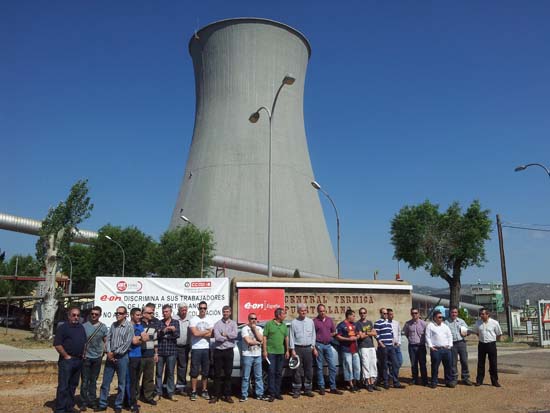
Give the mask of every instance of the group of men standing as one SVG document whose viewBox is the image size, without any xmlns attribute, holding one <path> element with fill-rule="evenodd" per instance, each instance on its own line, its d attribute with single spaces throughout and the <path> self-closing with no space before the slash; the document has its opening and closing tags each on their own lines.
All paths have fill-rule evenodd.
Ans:
<svg viewBox="0 0 550 413">
<path fill-rule="evenodd" d="M 242 364 L 241 403 L 248 400 L 251 372 L 254 376 L 256 399 L 270 401 L 283 400 L 281 389 L 283 365 L 287 359 L 293 371 L 292 398 L 313 397 L 313 369 L 317 368 L 317 386 L 319 395 L 326 394 L 325 365 L 328 373 L 328 392 L 339 395 L 344 394 L 336 386 L 336 365 L 339 354 L 343 363 L 344 379 L 350 392 L 357 392 L 361 386 L 370 392 L 384 388 L 404 388 L 399 379 L 399 370 L 402 364 L 401 335 L 407 336 L 413 384 L 438 387 L 438 366 L 444 365 L 446 386 L 455 387 L 458 381 L 458 360 L 460 360 L 463 385 L 470 385 L 465 336 L 472 333 L 479 335 L 477 385 L 484 383 L 485 357 L 489 357 L 491 382 L 499 388 L 497 368 L 496 341 L 502 333 L 498 322 L 490 318 L 488 310 L 482 309 L 479 320 L 473 329 L 468 330 L 456 307 L 450 308 L 450 318 L 444 322 L 441 312 L 435 310 L 432 324 L 420 319 L 418 308 L 411 308 L 411 319 L 404 324 L 403 331 L 392 310 L 381 307 L 379 319 L 374 322 L 367 319 L 367 309 L 360 308 L 357 322 L 352 308 L 346 311 L 344 320 L 337 325 L 326 314 L 326 307 L 319 303 L 315 319 L 308 318 L 306 304 L 297 304 L 298 315 L 287 328 L 285 308 L 276 308 L 273 319 L 260 328 L 255 312 L 248 314 L 248 324 L 242 328 Z M 80 325 L 80 310 L 72 306 L 68 311 L 68 320 L 57 328 L 54 345 L 59 354 L 59 376 L 55 411 L 59 413 L 74 412 L 75 392 L 81 376 L 81 412 L 93 407 L 96 412 L 106 411 L 111 383 L 116 372 L 118 384 L 114 407 L 115 413 L 120 413 L 125 403 L 133 413 L 139 413 L 138 399 L 155 406 L 161 397 L 176 402 L 175 394 L 187 394 L 187 366 L 190 359 L 191 387 L 189 393 L 190 401 L 197 400 L 199 379 L 201 375 L 201 397 L 213 404 L 221 400 L 232 404 L 231 379 L 238 326 L 231 318 L 231 307 L 223 306 L 221 319 L 213 324 L 207 316 L 207 303 L 203 301 L 198 306 L 198 315 L 187 320 L 187 305 L 179 303 L 177 316 L 172 317 L 172 307 L 168 304 L 162 306 L 162 320 L 154 318 L 156 304 L 148 303 L 142 309 L 132 308 L 129 321 L 126 307 L 120 305 L 115 312 L 116 320 L 109 328 L 99 321 L 102 311 L 100 307 L 93 307 L 86 323 Z M 207 391 L 211 357 L 214 365 L 214 392 Z M 106 358 L 100 394 L 97 398 L 97 382 L 104 354 Z M 268 385 L 266 394 L 263 383 L 263 359 L 268 363 Z M 427 373 L 427 346 L 431 357 L 431 382 Z"/>
</svg>

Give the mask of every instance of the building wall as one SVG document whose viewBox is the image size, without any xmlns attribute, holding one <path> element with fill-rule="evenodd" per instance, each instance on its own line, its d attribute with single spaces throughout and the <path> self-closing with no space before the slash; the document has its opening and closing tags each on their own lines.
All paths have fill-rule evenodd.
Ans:
<svg viewBox="0 0 550 413">
<path fill-rule="evenodd" d="M 294 85 L 282 87 L 273 119 L 272 186 L 273 190 L 271 262 L 275 265 L 330 276 L 336 276 L 337 266 L 317 192 L 309 185 L 314 178 L 305 134 L 303 112 L 303 93 L 310 48 L 305 37 L 290 27 L 272 21 L 257 19 L 233 19 L 212 24 L 204 28 L 191 38 L 189 48 L 195 72 L 196 106 L 194 133 L 182 183 L 170 224 L 170 229 L 184 224 L 179 217 L 182 212 L 199 228 L 213 230 L 216 243 L 216 254 L 262 263 L 267 263 L 268 148 L 269 140 L 269 121 L 264 111 L 256 125 L 248 121 L 249 116 L 261 106 L 271 106 L 276 92 L 287 72 L 296 78 Z"/>
</svg>

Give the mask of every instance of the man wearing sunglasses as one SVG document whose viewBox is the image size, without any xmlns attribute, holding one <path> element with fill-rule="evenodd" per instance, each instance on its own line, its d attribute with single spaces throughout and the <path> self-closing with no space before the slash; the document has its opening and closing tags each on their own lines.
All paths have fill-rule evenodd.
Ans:
<svg viewBox="0 0 550 413">
<path fill-rule="evenodd" d="M 114 409 L 115 413 L 121 413 L 124 399 L 127 375 L 129 363 L 128 352 L 134 336 L 134 329 L 132 323 L 127 318 L 127 309 L 123 306 L 118 306 L 115 312 L 116 320 L 111 326 L 107 338 L 106 348 L 107 352 L 107 359 L 105 365 L 103 379 L 98 407 L 94 411 L 98 412 L 107 410 L 107 404 L 111 383 L 116 372 L 118 381 L 117 394 Z"/>
<path fill-rule="evenodd" d="M 55 413 L 61 413 L 72 412 L 75 404 L 75 392 L 78 385 L 82 367 L 82 360 L 85 349 L 86 337 L 86 333 L 84 328 L 80 322 L 80 309 L 77 307 L 71 307 L 68 311 L 68 321 L 59 325 L 56 330 L 54 342 L 54 347 L 59 354 L 58 369 L 58 384 L 55 403 Z"/>
<path fill-rule="evenodd" d="M 141 368 L 142 380 L 141 391 L 143 395 L 143 401 L 148 404 L 155 406 L 158 402 L 154 400 L 155 392 L 155 367 L 158 360 L 158 348 L 157 325 L 159 321 L 154 315 L 156 307 L 155 303 L 148 303 L 143 307 L 142 314 L 142 323 L 144 330 L 148 337 L 148 339 L 142 343 L 141 354 Z"/>
<path fill-rule="evenodd" d="M 404 324 L 403 333 L 407 338 L 408 342 L 408 351 L 411 365 L 412 377 L 411 385 L 420 385 L 419 376 L 419 369 L 422 382 L 422 385 L 427 386 L 428 384 L 427 369 L 425 337 L 426 325 L 425 321 L 419 318 L 419 308 L 413 307 L 410 312 L 412 318 Z"/>
<path fill-rule="evenodd" d="M 85 356 L 83 361 L 82 374 L 82 382 L 80 390 L 81 402 L 80 411 L 86 411 L 88 407 L 97 408 L 97 381 L 101 367 L 103 355 L 105 351 L 106 341 L 108 330 L 107 326 L 99 321 L 102 313 L 101 307 L 96 306 L 91 309 L 89 316 L 89 320 L 82 325 L 86 332 L 87 340 L 85 348 Z"/>
<path fill-rule="evenodd" d="M 208 384 L 208 379 L 210 359 L 210 338 L 212 337 L 213 325 L 207 317 L 207 302 L 201 301 L 198 306 L 199 314 L 195 316 L 190 320 L 191 341 L 191 366 L 190 370 L 191 384 L 191 391 L 190 400 L 194 402 L 197 398 L 197 384 L 199 373 L 202 375 L 202 392 L 201 396 L 205 399 L 210 400 L 207 386 Z"/>
<path fill-rule="evenodd" d="M 426 329 L 426 341 L 430 349 L 431 363 L 431 383 L 430 387 L 434 389 L 438 386 L 438 373 L 439 367 L 442 361 L 444 368 L 444 373 L 446 386 L 452 388 L 456 387 L 453 381 L 452 371 L 451 350 L 453 345 L 452 334 L 449 328 L 443 321 L 443 316 L 441 311 L 435 311 L 433 315 L 433 322 L 428 325 Z"/>
<path fill-rule="evenodd" d="M 241 360 L 243 372 L 241 388 L 241 395 L 240 402 L 245 402 L 248 400 L 249 380 L 252 369 L 254 373 L 256 396 L 257 400 L 264 400 L 264 387 L 262 373 L 262 365 L 261 348 L 263 340 L 263 329 L 257 325 L 257 315 L 251 312 L 248 316 L 248 324 L 242 328 L 241 335 L 243 340 L 242 345 L 242 356 Z"/>
</svg>

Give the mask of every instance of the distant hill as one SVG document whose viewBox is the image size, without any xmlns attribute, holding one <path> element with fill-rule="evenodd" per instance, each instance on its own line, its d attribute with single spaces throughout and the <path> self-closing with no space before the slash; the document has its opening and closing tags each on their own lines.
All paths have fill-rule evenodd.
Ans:
<svg viewBox="0 0 550 413">
<path fill-rule="evenodd" d="M 514 306 L 520 307 L 524 305 L 526 299 L 530 299 L 530 304 L 533 305 L 540 299 L 550 299 L 550 283 L 522 283 L 524 284 L 509 285 L 510 302 Z M 414 292 L 421 294 L 431 295 L 437 297 L 448 298 L 449 294 L 449 288 L 436 288 L 427 286 L 413 285 Z M 470 288 L 471 284 L 463 284 L 461 289 L 462 297 L 461 299 L 466 302 L 471 302 Z"/>
</svg>

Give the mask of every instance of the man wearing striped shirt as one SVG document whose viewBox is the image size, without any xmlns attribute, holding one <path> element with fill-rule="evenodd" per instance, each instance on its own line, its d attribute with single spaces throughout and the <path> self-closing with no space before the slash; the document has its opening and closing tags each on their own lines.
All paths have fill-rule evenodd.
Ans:
<svg viewBox="0 0 550 413">
<path fill-rule="evenodd" d="M 106 347 L 107 355 L 107 359 L 105 365 L 98 408 L 93 411 L 106 411 L 110 386 L 116 371 L 118 382 L 118 389 L 117 396 L 115 400 L 115 413 L 121 413 L 125 392 L 126 380 L 129 362 L 128 353 L 134 334 L 134 328 L 131 322 L 127 318 L 127 309 L 123 306 L 118 306 L 115 313 L 116 320 L 111 326 L 107 339 Z"/>
<path fill-rule="evenodd" d="M 387 312 L 386 308 L 380 308 L 380 314 L 381 318 L 374 323 L 374 328 L 377 333 L 376 337 L 378 344 L 377 353 L 379 382 L 383 380 L 383 386 L 385 389 L 389 389 L 389 377 L 393 370 L 390 373 L 388 363 L 390 362 L 397 367 L 398 361 L 393 344 L 394 342 L 392 325 L 387 318 Z M 399 382 L 398 374 L 392 374 L 391 376 L 394 388 L 401 389 L 405 387 Z"/>
</svg>

